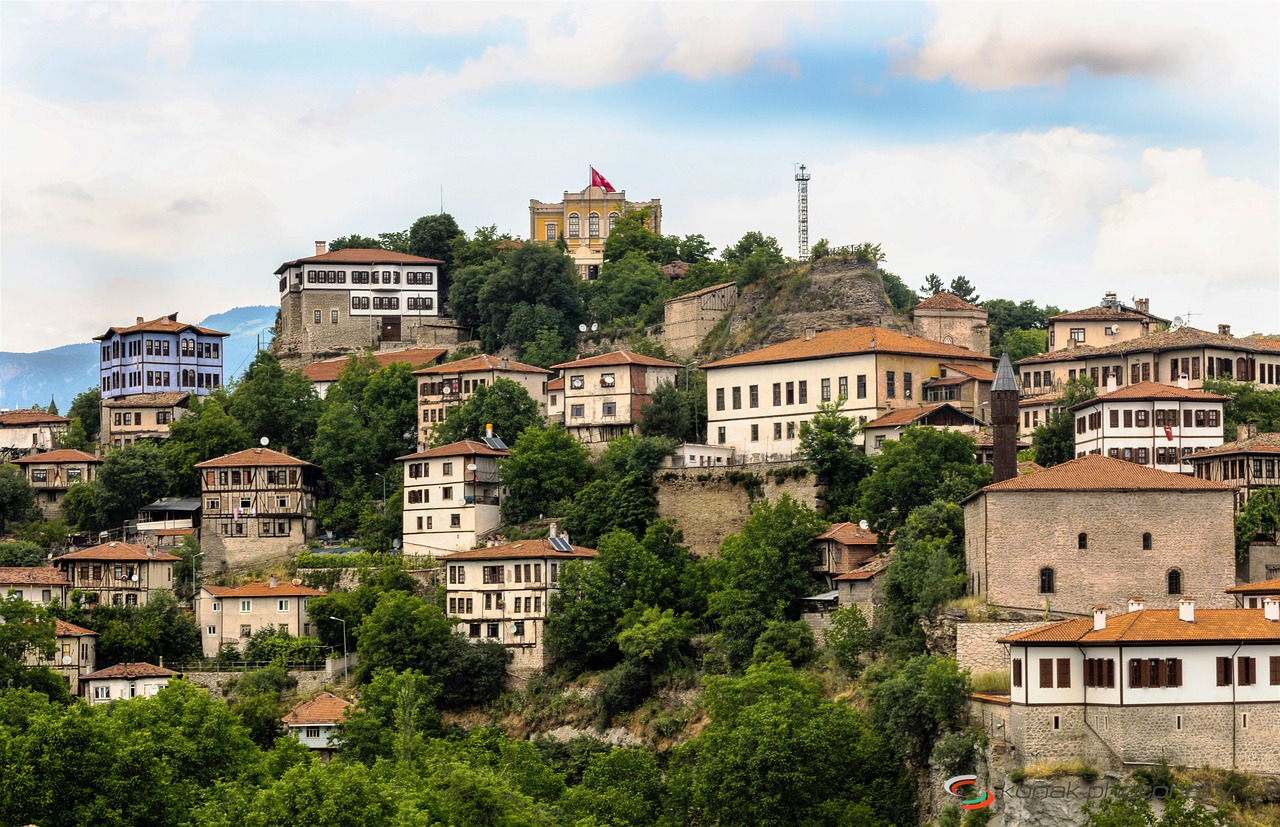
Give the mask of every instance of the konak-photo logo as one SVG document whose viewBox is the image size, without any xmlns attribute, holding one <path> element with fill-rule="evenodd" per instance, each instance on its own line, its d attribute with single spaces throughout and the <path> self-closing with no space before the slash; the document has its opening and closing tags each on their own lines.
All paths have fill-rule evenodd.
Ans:
<svg viewBox="0 0 1280 827">
<path fill-rule="evenodd" d="M 961 808 L 966 811 L 984 809 L 993 803 L 994 797 L 990 790 L 978 786 L 976 775 L 960 775 L 948 779 L 944 784 L 944 789 L 951 795 L 961 799 Z"/>
</svg>

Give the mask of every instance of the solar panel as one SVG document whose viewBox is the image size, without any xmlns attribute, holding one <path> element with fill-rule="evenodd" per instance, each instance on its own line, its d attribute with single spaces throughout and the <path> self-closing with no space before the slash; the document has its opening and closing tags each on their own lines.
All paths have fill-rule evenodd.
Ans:
<svg viewBox="0 0 1280 827">
<path fill-rule="evenodd" d="M 486 436 L 481 439 L 489 448 L 496 450 L 508 450 L 508 446 L 504 443 L 502 439 L 496 436 Z"/>
<path fill-rule="evenodd" d="M 557 536 L 559 537 L 550 538 L 550 543 L 553 549 L 560 552 L 570 552 L 574 549 L 566 538 Z"/>
</svg>

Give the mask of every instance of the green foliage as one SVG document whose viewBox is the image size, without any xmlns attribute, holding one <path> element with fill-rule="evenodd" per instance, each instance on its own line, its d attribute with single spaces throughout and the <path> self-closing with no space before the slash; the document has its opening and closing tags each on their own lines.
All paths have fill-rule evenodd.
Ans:
<svg viewBox="0 0 1280 827">
<path fill-rule="evenodd" d="M 786 262 L 776 238 L 764 236 L 760 231 L 749 231 L 736 243 L 722 250 L 722 259 L 738 273 L 740 284 L 750 284 L 781 268 Z"/>
<path fill-rule="evenodd" d="M 609 670 L 600 676 L 600 693 L 597 700 L 600 727 L 604 727 L 618 714 L 631 711 L 638 707 L 649 694 L 652 684 L 651 672 L 640 664 L 627 660 Z"/>
<path fill-rule="evenodd" d="M 285 371 L 271 351 L 260 351 L 244 374 L 235 384 L 231 394 L 229 411 L 242 425 L 245 432 L 255 444 L 262 437 L 268 438 L 270 447 L 276 450 L 285 450 L 298 457 L 309 458 L 322 408 L 322 403 L 313 384 L 298 371 Z"/>
<path fill-rule="evenodd" d="M 99 502 L 104 527 L 119 527 L 129 520 L 135 519 L 140 508 L 167 494 L 169 489 L 169 473 L 165 454 L 152 442 L 138 442 L 131 445 L 116 449 L 108 453 L 94 483 L 99 486 Z"/>
<path fill-rule="evenodd" d="M 0 464 L 0 532 L 5 531 L 7 527 L 20 525 L 35 517 L 36 511 L 36 493 L 19 468 L 11 463 Z"/>
<path fill-rule="evenodd" d="M 897 533 L 893 555 L 884 575 L 883 590 L 885 604 L 880 619 L 886 633 L 899 651 L 913 654 L 924 650 L 924 634 L 919 622 L 949 601 L 963 594 L 965 584 L 964 553 L 964 511 L 956 504 L 940 500 L 912 511 L 905 526 Z"/>
<path fill-rule="evenodd" d="M 768 623 L 757 640 L 752 657 L 752 663 L 761 663 L 776 655 L 780 655 L 794 667 L 803 666 L 814 660 L 817 654 L 815 637 L 809 625 L 803 621 L 772 620 Z"/>
<path fill-rule="evenodd" d="M 618 635 L 618 648 L 628 660 L 644 666 L 654 672 L 663 672 L 668 666 L 687 660 L 690 640 L 694 632 L 694 622 L 687 616 L 677 616 L 672 608 L 662 609 L 652 605 L 637 620 Z"/>
<path fill-rule="evenodd" d="M 451 215 L 443 212 L 433 215 L 423 216 L 414 221 L 408 231 L 406 252 L 412 255 L 441 260 L 443 263 L 441 276 L 443 281 L 452 269 L 455 243 L 466 236 Z"/>
<path fill-rule="evenodd" d="M 326 248 L 328 252 L 335 252 L 345 249 L 383 249 L 382 242 L 378 239 L 354 233 L 348 235 L 332 239 Z"/>
<path fill-rule="evenodd" d="M 668 287 L 668 280 L 656 263 L 640 252 L 630 252 L 621 258 L 607 262 L 601 269 L 600 277 L 591 285 L 588 306 L 592 318 L 607 320 L 629 319 L 641 324 L 652 324 L 661 320 L 663 298 Z M 612 232 L 606 246 L 614 240 Z"/>
<path fill-rule="evenodd" d="M 1254 424 L 1260 432 L 1280 431 L 1280 391 L 1266 391 L 1249 382 L 1237 382 L 1229 378 L 1205 379 L 1202 387 L 1204 391 L 1229 396 L 1230 400 L 1224 404 L 1224 427 L 1227 440 L 1234 439 L 1240 424 Z"/>
<path fill-rule="evenodd" d="M 282 667 L 292 663 L 321 663 L 325 658 L 325 652 L 317 640 L 311 637 L 295 637 L 283 630 L 270 625 L 259 630 L 246 642 L 243 653 L 246 661 L 258 663 L 266 662 Z"/>
<path fill-rule="evenodd" d="M 1245 506 L 1238 511 L 1235 518 L 1235 531 L 1237 559 L 1243 561 L 1247 559 L 1250 544 L 1259 540 L 1275 543 L 1280 532 L 1280 487 L 1271 486 L 1255 490 L 1251 493 Z"/>
<path fill-rule="evenodd" d="M 873 244 L 869 242 L 863 242 L 854 246 L 852 253 L 855 262 L 863 264 L 873 264 L 878 265 L 886 260 L 887 256 L 883 251 L 880 244 Z"/>
<path fill-rule="evenodd" d="M 932 763 L 942 768 L 947 776 L 974 773 L 977 751 L 980 741 L 979 734 L 970 730 L 946 733 L 936 741 L 932 751 Z"/>
<path fill-rule="evenodd" d="M 23 665 L 29 654 L 50 660 L 55 654 L 55 642 L 54 625 L 46 610 L 15 595 L 0 597 L 0 687 L 7 687 L 21 684 Z"/>
<path fill-rule="evenodd" d="M 661 770 L 652 751 L 644 749 L 616 749 L 591 756 L 580 783 L 570 788 L 560 804 L 567 817 L 567 823 L 580 824 L 587 818 L 595 818 L 595 823 L 650 827 L 657 824 L 661 812 L 665 786 Z"/>
<path fill-rule="evenodd" d="M 642 407 L 641 412 L 640 433 L 645 436 L 665 436 L 679 442 L 692 441 L 697 437 L 694 428 L 695 415 L 691 396 L 677 389 L 674 383 L 665 381 L 658 384 L 653 390 L 648 401 Z"/>
<path fill-rule="evenodd" d="M 358 703 L 347 719 L 336 728 L 334 738 L 340 744 L 342 755 L 371 764 L 378 758 L 411 757 L 421 750 L 422 739 L 440 734 L 441 720 L 434 703 L 439 693 L 439 685 L 415 670 L 396 671 L 381 667 L 372 673 L 370 681 L 362 688 Z"/>
<path fill-rule="evenodd" d="M 662 460 L 674 450 L 674 441 L 666 437 L 640 437 L 625 435 L 612 441 L 601 457 L 599 465 L 600 478 L 590 483 L 576 494 L 566 513 L 566 526 L 580 543 L 591 547 L 600 537 L 616 529 L 624 529 L 639 537 L 656 517 L 657 508 L 656 491 L 652 483 L 652 476 Z"/>
<path fill-rule="evenodd" d="M 24 541 L 5 541 L 0 543 L 0 567 L 31 567 L 40 565 L 42 553 L 42 547 L 36 543 Z"/>
<path fill-rule="evenodd" d="M 174 564 L 173 577 L 173 590 L 176 597 L 181 601 L 190 600 L 193 594 L 196 576 L 202 569 L 203 558 L 200 552 L 200 546 L 194 535 L 187 535 L 181 544 L 173 550 L 173 554 L 180 559 Z"/>
<path fill-rule="evenodd" d="M 930 273 L 918 291 L 920 295 L 928 297 L 947 290 L 945 283 L 940 277 L 933 273 Z"/>
<path fill-rule="evenodd" d="M 980 303 L 980 297 L 978 296 L 974 287 L 965 276 L 961 275 L 953 278 L 948 289 L 949 292 L 961 299 L 975 305 Z"/>
<path fill-rule="evenodd" d="M 495 433 L 513 440 L 527 427 L 541 424 L 544 420 L 537 403 L 521 385 L 511 380 L 499 377 L 492 384 L 478 386 L 462 405 L 450 408 L 445 421 L 436 425 L 432 433 L 432 444 L 437 446 L 450 444 L 465 439 L 479 440 L 486 434 L 486 425 L 494 425 Z"/>
<path fill-rule="evenodd" d="M 1136 785 L 1122 785 L 1111 789 L 1105 797 L 1087 803 L 1082 809 L 1085 827 L 1216 827 L 1224 822 L 1224 815 L 1190 799 L 1185 787 L 1174 785 L 1164 800 L 1161 817 L 1156 817 L 1146 796 L 1147 789 Z"/>
<path fill-rule="evenodd" d="M 162 658 L 171 663 L 179 663 L 200 658 L 202 650 L 200 632 L 192 619 L 180 611 L 175 597 L 168 592 L 155 591 L 144 606 L 99 605 L 87 612 L 75 607 L 67 608 L 56 607 L 53 611 L 64 619 L 99 633 L 96 648 L 96 667 L 101 668 L 123 662 L 142 662 L 157 663 Z"/>
<path fill-rule="evenodd" d="M 98 438 L 100 430 L 101 402 L 101 392 L 98 387 L 93 386 L 78 394 L 73 401 L 67 415 L 74 422 L 78 421 L 83 438 L 78 444 L 69 444 L 64 440 L 65 447 L 91 452 Z"/>
<path fill-rule="evenodd" d="M 163 443 L 161 448 L 168 470 L 170 490 L 175 496 L 194 497 L 201 495 L 200 473 L 195 468 L 195 464 L 249 448 L 252 443 L 249 434 L 240 423 L 226 411 L 226 394 L 220 390 L 208 396 L 191 398 L 189 413 L 170 424 L 168 438 Z"/>
<path fill-rule="evenodd" d="M 856 443 L 859 424 L 839 411 L 846 399 L 842 396 L 833 401 L 819 404 L 817 413 L 809 420 L 801 423 L 797 451 L 808 463 L 825 489 L 823 493 L 823 514 L 829 517 L 842 512 L 856 504 L 858 497 L 858 486 L 871 471 L 871 461 Z"/>
<path fill-rule="evenodd" d="M 809 262 L 815 262 L 831 254 L 831 244 L 827 238 L 820 238 L 811 245 L 809 252 Z"/>
<path fill-rule="evenodd" d="M 990 299 L 982 303 L 982 307 L 987 311 L 992 353 L 998 352 L 1005 346 L 1009 346 L 1011 357 L 1014 361 L 1032 353 L 1017 356 L 1013 355 L 1015 349 L 1010 337 L 1015 331 L 1045 331 L 1047 336 L 1050 318 L 1061 313 L 1060 309 L 1051 305 L 1041 308 L 1031 299 L 1016 302 L 1006 299 Z"/>
<path fill-rule="evenodd" d="M 882 269 L 880 273 L 886 294 L 895 310 L 900 313 L 904 313 L 910 310 L 922 299 L 915 291 L 911 290 L 901 278 L 894 274 Z"/>
<path fill-rule="evenodd" d="M 527 343 L 521 350 L 522 358 L 526 363 L 545 368 L 549 368 L 553 365 L 569 361 L 574 358 L 574 350 L 559 331 L 553 328 L 547 327 L 538 330 L 532 341 Z"/>
<path fill-rule="evenodd" d="M 71 526 L 81 531 L 95 535 L 107 526 L 106 517 L 103 510 L 103 489 L 97 480 L 79 482 L 70 485 L 62 503 L 62 513 Z"/>
<path fill-rule="evenodd" d="M 560 425 L 530 427 L 523 431 L 511 446 L 510 454 L 501 466 L 501 478 L 509 492 L 502 505 L 504 519 L 509 522 L 520 523 L 542 514 L 553 514 L 588 482 L 592 474 L 588 449 Z"/>
<path fill-rule="evenodd" d="M 1021 359 L 1047 352 L 1048 348 L 1048 332 L 1044 330 L 1011 330 L 1004 340 L 1004 346 L 1008 351 L 1010 359 L 1015 363 Z"/>
<path fill-rule="evenodd" d="M 869 698 L 870 714 L 888 743 L 902 758 L 922 767 L 930 756 L 939 733 L 956 725 L 964 710 L 968 688 L 968 673 L 960 669 L 953 659 L 921 654 L 909 660 L 890 676 L 871 690 Z"/>
<path fill-rule="evenodd" d="M 605 240 L 604 255 L 606 263 L 618 262 L 629 256 L 640 258 L 656 264 L 662 264 L 675 260 L 679 255 L 679 240 L 675 237 L 663 237 L 649 229 L 653 224 L 650 208 L 629 211 L 618 218 Z"/>
<path fill-rule="evenodd" d="M 270 748 L 282 732 L 281 718 L 287 710 L 283 700 L 283 693 L 296 689 L 298 682 L 280 664 L 247 672 L 235 682 L 229 696 L 229 704 L 247 729 L 255 743 L 264 749 Z"/>
<path fill-rule="evenodd" d="M 826 635 L 826 647 L 840 668 L 851 678 L 856 678 L 862 669 L 861 658 L 863 654 L 869 652 L 872 646 L 871 626 L 857 604 L 841 608 L 832 613 L 831 618 L 832 624 Z"/>
<path fill-rule="evenodd" d="M 1096 397 L 1096 388 L 1091 378 L 1083 377 L 1067 382 L 1060 404 L 1062 408 L 1051 413 L 1044 424 L 1033 431 L 1033 442 L 1036 462 L 1046 468 L 1075 458 L 1075 413 L 1070 409 L 1073 405 Z"/>
</svg>

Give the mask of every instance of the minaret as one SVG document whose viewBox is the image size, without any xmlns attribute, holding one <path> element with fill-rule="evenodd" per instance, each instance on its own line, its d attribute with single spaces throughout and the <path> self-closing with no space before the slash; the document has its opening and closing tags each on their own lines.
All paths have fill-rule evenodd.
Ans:
<svg viewBox="0 0 1280 827">
<path fill-rule="evenodd" d="M 994 483 L 1017 477 L 1017 442 L 1019 389 L 1007 350 L 1002 355 L 991 391 Z"/>
</svg>

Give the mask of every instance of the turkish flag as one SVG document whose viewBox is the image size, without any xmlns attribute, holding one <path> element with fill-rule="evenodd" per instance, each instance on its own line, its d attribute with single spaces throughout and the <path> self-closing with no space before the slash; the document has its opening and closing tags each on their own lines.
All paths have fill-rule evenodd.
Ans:
<svg viewBox="0 0 1280 827">
<path fill-rule="evenodd" d="M 596 186 L 600 187 L 607 193 L 614 193 L 616 191 L 612 184 L 602 175 L 592 167 L 590 168 L 591 176 L 591 186 Z"/>
<path fill-rule="evenodd" d="M 1172 429 L 1170 425 L 1164 426 L 1164 430 L 1167 440 L 1171 441 L 1174 439 Z"/>
</svg>

